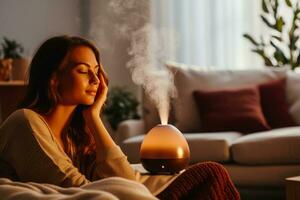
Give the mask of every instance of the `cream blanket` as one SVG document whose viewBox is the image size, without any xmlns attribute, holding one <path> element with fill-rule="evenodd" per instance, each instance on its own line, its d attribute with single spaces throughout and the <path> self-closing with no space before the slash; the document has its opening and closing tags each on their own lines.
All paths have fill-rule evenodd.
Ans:
<svg viewBox="0 0 300 200">
<path fill-rule="evenodd" d="M 112 177 L 89 183 L 80 187 L 73 187 L 65 188 L 54 185 L 29 182 L 27 183 L 18 182 L 14 182 L 6 178 L 0 178 L 0 196 L 1 200 L 120 200 L 118 199 L 127 200 L 157 200 L 157 198 L 153 196 L 145 186 L 137 182 L 117 177 Z"/>
</svg>

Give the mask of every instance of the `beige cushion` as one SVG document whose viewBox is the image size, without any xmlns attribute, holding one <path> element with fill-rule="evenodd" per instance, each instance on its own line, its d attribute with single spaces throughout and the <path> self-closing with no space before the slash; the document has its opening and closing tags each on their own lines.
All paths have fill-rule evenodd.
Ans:
<svg viewBox="0 0 300 200">
<path fill-rule="evenodd" d="M 230 164 L 224 165 L 228 172 L 231 178 L 235 185 L 239 187 L 243 186 L 248 187 L 262 187 L 271 186 L 276 187 L 281 186 L 282 188 L 285 184 L 285 178 L 290 177 L 296 176 L 300 174 L 300 165 L 279 165 L 257 166 L 250 166 Z"/>
<path fill-rule="evenodd" d="M 128 161 L 133 164 L 135 163 L 139 163 L 140 161 L 140 147 L 144 137 L 144 135 L 139 135 L 127 139 L 123 141 L 122 145 L 121 143 L 121 148 L 126 156 L 127 156 Z"/>
<path fill-rule="evenodd" d="M 117 130 L 114 135 L 114 139 L 119 143 L 117 144 L 122 144 L 122 142 L 126 139 L 137 135 L 141 135 L 145 133 L 145 128 L 144 121 L 141 119 L 129 119 L 121 122 L 118 126 Z"/>
<path fill-rule="evenodd" d="M 177 90 L 178 94 L 178 97 L 174 99 L 174 108 L 175 112 L 176 124 L 177 128 L 183 132 L 195 132 L 199 131 L 201 127 L 201 123 L 197 112 L 196 105 L 192 96 L 192 92 L 196 90 L 212 90 L 244 87 L 253 85 L 276 79 L 280 77 L 284 77 L 286 74 L 286 70 L 270 70 L 269 68 L 261 70 L 207 70 L 195 69 L 195 67 L 191 68 L 184 68 L 176 66 L 176 64 L 168 64 L 168 67 L 174 71 L 175 77 L 174 77 Z"/>
<path fill-rule="evenodd" d="M 293 72 L 289 72 L 287 76 L 287 90 L 286 88 L 287 96 L 287 101 L 290 107 L 290 112 L 294 119 L 296 123 L 300 125 L 300 74 L 298 71 L 297 73 Z"/>
<path fill-rule="evenodd" d="M 187 140 L 190 150 L 190 164 L 195 163 L 202 161 L 212 161 L 225 162 L 230 160 L 230 156 L 229 147 L 233 141 L 241 136 L 241 134 L 236 132 L 222 132 L 218 133 L 212 133 L 184 134 L 184 136 Z M 139 136 L 131 137 L 123 142 L 122 148 L 124 152 L 128 157 L 128 160 L 132 163 L 139 163 L 139 153 L 141 144 L 144 137 L 143 134 Z"/>
<path fill-rule="evenodd" d="M 199 162 L 204 161 L 210 161 L 225 162 L 230 161 L 230 149 L 229 147 L 234 140 L 242 136 L 242 134 L 241 133 L 233 132 L 219 132 L 217 133 L 212 133 L 184 134 L 184 135 L 188 142 L 190 150 L 190 164 Z"/>
<path fill-rule="evenodd" d="M 234 161 L 241 164 L 255 165 L 284 164 L 300 164 L 300 127 L 287 127 L 289 128 L 274 129 L 274 130 L 252 134 L 241 137 L 234 141 L 231 147 L 232 156 Z"/>
</svg>

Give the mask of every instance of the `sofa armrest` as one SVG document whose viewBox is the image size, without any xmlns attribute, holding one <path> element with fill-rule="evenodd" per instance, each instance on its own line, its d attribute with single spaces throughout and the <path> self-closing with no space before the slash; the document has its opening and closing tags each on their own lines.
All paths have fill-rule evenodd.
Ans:
<svg viewBox="0 0 300 200">
<path fill-rule="evenodd" d="M 118 125 L 116 134 L 117 134 L 116 138 L 119 144 L 123 142 L 126 139 L 134 136 L 139 135 L 145 134 L 145 127 L 144 120 L 140 119 L 139 120 L 129 119 L 131 120 L 126 120 L 122 122 Z"/>
</svg>

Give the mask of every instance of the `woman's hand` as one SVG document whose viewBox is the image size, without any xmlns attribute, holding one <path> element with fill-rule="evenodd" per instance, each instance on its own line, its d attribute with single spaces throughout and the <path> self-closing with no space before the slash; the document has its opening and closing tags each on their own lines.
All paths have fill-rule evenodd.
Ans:
<svg viewBox="0 0 300 200">
<path fill-rule="evenodd" d="M 101 110 L 103 107 L 107 97 L 108 87 L 108 79 L 106 74 L 103 69 L 102 65 L 100 65 L 98 74 L 99 84 L 96 96 L 95 97 L 94 103 L 86 108 L 85 110 L 84 108 L 83 114 L 86 119 L 87 115 L 97 116 L 99 117 Z"/>
<path fill-rule="evenodd" d="M 94 138 L 96 146 L 96 149 L 97 149 L 101 150 L 99 151 L 96 150 L 99 160 L 104 160 L 106 155 L 104 154 L 103 156 L 103 152 L 106 152 L 104 151 L 111 148 L 111 147 L 116 145 L 110 135 L 107 131 L 100 117 L 100 112 L 106 100 L 108 89 L 108 80 L 106 74 L 103 69 L 102 65 L 100 65 L 98 76 L 99 82 L 98 90 L 96 96 L 92 105 L 86 107 L 82 112 L 83 112 L 83 116 L 86 123 L 86 127 L 88 132 L 92 134 Z"/>
</svg>

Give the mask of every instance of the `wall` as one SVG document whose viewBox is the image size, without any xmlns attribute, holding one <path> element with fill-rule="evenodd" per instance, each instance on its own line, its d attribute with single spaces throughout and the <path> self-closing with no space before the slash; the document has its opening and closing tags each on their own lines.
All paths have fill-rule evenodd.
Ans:
<svg viewBox="0 0 300 200">
<path fill-rule="evenodd" d="M 0 0 L 0 36 L 6 36 L 11 39 L 15 39 L 25 47 L 25 56 L 31 57 L 35 50 L 43 40 L 51 36 L 59 34 L 72 34 L 76 35 L 80 33 L 81 24 L 80 15 L 81 15 L 80 8 L 81 0 L 24 0 L 26 1 L 18 0 Z"/>
<path fill-rule="evenodd" d="M 126 63 L 132 58 L 127 54 L 130 47 L 130 35 L 150 19 L 149 10 L 150 8 L 149 1 L 141 0 L 122 1 L 120 0 L 89 0 L 89 24 L 87 25 L 89 29 L 88 35 L 95 42 L 100 49 L 103 63 L 106 71 L 108 72 L 111 86 L 124 86 L 141 98 L 141 88 L 133 83 L 130 72 L 126 66 Z M 126 4 L 131 4 L 134 6 L 129 6 Z M 128 9 L 128 7 L 133 7 L 133 9 Z"/>
<path fill-rule="evenodd" d="M 43 41 L 51 36 L 62 34 L 81 35 L 94 40 L 101 51 L 102 60 L 108 73 L 110 80 L 110 86 L 125 86 L 134 93 L 138 94 L 139 89 L 133 83 L 128 69 L 125 67 L 126 63 L 130 58 L 127 53 L 130 44 L 128 39 L 119 38 L 114 34 L 106 33 L 105 38 L 97 35 L 91 34 L 92 31 L 96 32 L 100 32 L 104 30 L 116 31 L 111 29 L 113 24 L 120 20 L 109 15 L 111 11 L 106 8 L 109 1 L 105 0 L 24 0 L 0 0 L 0 37 L 5 36 L 11 39 L 15 39 L 25 47 L 25 56 L 30 58 L 41 43 Z M 99 20 L 107 22 L 105 26 L 97 27 Z"/>
</svg>

